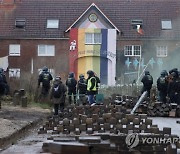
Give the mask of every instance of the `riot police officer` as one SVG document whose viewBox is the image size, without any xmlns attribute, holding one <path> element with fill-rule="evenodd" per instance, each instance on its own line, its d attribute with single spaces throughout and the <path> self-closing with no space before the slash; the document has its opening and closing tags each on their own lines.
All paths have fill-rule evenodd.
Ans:
<svg viewBox="0 0 180 154">
<path fill-rule="evenodd" d="M 152 87 L 153 81 L 153 77 L 151 76 L 149 71 L 145 71 L 145 75 L 143 77 L 141 81 L 143 83 L 143 87 L 141 93 L 144 93 L 142 92 L 147 91 L 148 92 L 147 97 L 150 97 L 150 91 Z"/>
<path fill-rule="evenodd" d="M 70 72 L 67 80 L 66 81 L 66 85 L 68 88 L 69 105 L 70 104 L 72 103 L 72 95 L 74 99 L 74 104 L 76 104 L 76 92 L 77 80 L 76 80 L 73 72 Z"/>
<path fill-rule="evenodd" d="M 39 88 L 42 82 L 42 85 L 41 94 L 40 98 L 43 97 L 47 97 L 50 89 L 50 82 L 53 78 L 51 74 L 48 70 L 48 67 L 44 66 L 42 70 L 42 72 L 39 76 L 38 81 L 38 86 Z"/>
<path fill-rule="evenodd" d="M 77 90 L 79 95 L 79 99 L 82 104 L 83 104 L 87 103 L 84 101 L 86 101 L 87 87 L 86 80 L 83 74 L 80 74 L 79 76 L 79 80 L 77 86 Z"/>
<path fill-rule="evenodd" d="M 166 103 L 167 90 L 168 86 L 168 82 L 166 76 L 167 75 L 165 71 L 162 71 L 161 74 L 162 75 L 158 78 L 157 83 L 157 88 L 159 92 L 160 101 L 164 103 Z"/>
</svg>

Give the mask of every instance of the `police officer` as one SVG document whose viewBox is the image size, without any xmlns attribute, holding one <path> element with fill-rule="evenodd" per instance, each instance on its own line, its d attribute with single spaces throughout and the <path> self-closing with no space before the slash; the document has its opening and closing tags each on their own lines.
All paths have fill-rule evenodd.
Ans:
<svg viewBox="0 0 180 154">
<path fill-rule="evenodd" d="M 176 95 L 177 87 L 178 83 L 177 85 L 178 74 L 178 70 L 179 69 L 175 68 L 169 71 L 168 89 L 168 95 L 170 99 L 170 103 L 176 103 Z"/>
<path fill-rule="evenodd" d="M 50 72 L 48 72 L 48 69 L 45 65 L 42 69 L 42 73 L 39 75 L 38 82 L 38 89 L 40 86 L 42 82 L 42 87 L 40 99 L 43 95 L 44 98 L 48 96 L 50 88 L 50 82 L 53 78 Z"/>
<path fill-rule="evenodd" d="M 4 95 L 5 93 L 5 85 L 3 75 L 3 70 L 4 69 L 0 68 L 0 96 Z"/>
<path fill-rule="evenodd" d="M 144 93 L 142 92 L 147 91 L 148 92 L 147 97 L 150 97 L 150 91 L 152 87 L 153 81 L 153 77 L 151 76 L 149 71 L 145 71 L 145 75 L 143 77 L 141 81 L 143 83 L 143 87 L 141 93 Z"/>
<path fill-rule="evenodd" d="M 169 73 L 170 74 L 175 73 L 173 74 L 174 78 L 178 78 L 178 69 L 176 68 L 174 68 L 170 70 Z"/>
<path fill-rule="evenodd" d="M 160 101 L 164 103 L 166 103 L 167 90 L 168 86 L 168 82 L 166 76 L 167 75 L 165 71 L 162 71 L 161 74 L 162 75 L 158 78 L 157 83 L 157 88 L 159 92 Z"/>
<path fill-rule="evenodd" d="M 97 84 L 95 76 L 93 71 L 92 70 L 88 70 L 90 71 L 87 71 L 88 78 L 87 79 L 87 90 L 88 100 L 89 104 L 93 106 L 94 104 L 95 106 L 95 101 L 94 97 L 97 91 L 97 87 L 96 84 Z"/>
<path fill-rule="evenodd" d="M 54 115 L 58 115 L 58 111 L 60 106 L 60 111 L 63 112 L 65 103 L 64 98 L 65 100 L 64 96 L 65 98 L 65 94 L 67 90 L 66 86 L 62 83 L 61 78 L 60 76 L 57 76 L 54 81 L 53 86 L 51 92 L 50 98 L 52 101 L 54 105 Z"/>
<path fill-rule="evenodd" d="M 85 101 L 86 97 L 85 97 L 87 93 L 87 87 L 86 80 L 83 74 L 80 74 L 79 76 L 79 80 L 77 86 L 77 90 L 79 94 L 79 99 L 82 104 L 83 104 L 87 103 L 85 102 L 86 100 Z"/>
<path fill-rule="evenodd" d="M 0 87 L 0 93 L 3 95 L 7 95 L 9 92 L 9 86 L 6 79 L 6 75 L 4 73 L 4 69 L 2 68 L 0 68 L 0 77 L 1 87 L 0 85 L 1 89 Z"/>
<path fill-rule="evenodd" d="M 175 92 L 176 102 L 179 106 L 180 104 L 180 71 L 178 71 L 178 77 L 176 81 L 176 88 Z"/>
<path fill-rule="evenodd" d="M 76 104 L 76 92 L 77 80 L 76 80 L 73 72 L 70 72 L 67 80 L 66 81 L 66 85 L 68 88 L 69 105 L 70 104 L 72 103 L 72 95 L 74 99 L 74 104 Z"/>
</svg>

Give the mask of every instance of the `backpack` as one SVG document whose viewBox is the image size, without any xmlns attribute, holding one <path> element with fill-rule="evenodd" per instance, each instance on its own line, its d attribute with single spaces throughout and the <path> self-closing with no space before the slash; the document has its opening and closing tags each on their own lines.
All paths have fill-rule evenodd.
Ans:
<svg viewBox="0 0 180 154">
<path fill-rule="evenodd" d="M 148 84 L 153 84 L 153 79 L 151 75 L 147 75 L 147 79 L 148 83 L 147 81 Z"/>
<path fill-rule="evenodd" d="M 60 85 L 55 85 L 53 88 L 53 97 L 56 98 L 60 98 L 62 93 Z"/>
<path fill-rule="evenodd" d="M 49 82 L 50 84 L 49 80 L 50 82 L 49 77 L 50 76 L 49 73 L 43 73 L 43 77 L 42 80 L 43 86 L 49 86 Z"/>
<path fill-rule="evenodd" d="M 72 78 L 68 78 L 67 81 L 67 85 L 70 86 L 72 85 Z"/>
<path fill-rule="evenodd" d="M 160 79 L 159 81 L 161 82 L 159 83 L 163 85 L 166 84 L 166 78 L 164 77 L 160 77 Z"/>
<path fill-rule="evenodd" d="M 160 77 L 159 79 L 159 83 L 157 88 L 159 89 L 157 90 L 163 90 L 163 91 L 167 89 L 167 85 L 166 78 L 164 77 Z"/>
</svg>

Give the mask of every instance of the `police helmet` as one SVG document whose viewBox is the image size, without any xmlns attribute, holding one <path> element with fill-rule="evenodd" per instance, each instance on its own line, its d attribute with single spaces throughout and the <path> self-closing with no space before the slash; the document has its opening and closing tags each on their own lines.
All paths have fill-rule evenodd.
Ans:
<svg viewBox="0 0 180 154">
<path fill-rule="evenodd" d="M 150 75 L 150 72 L 149 71 L 145 71 L 145 75 Z"/>
<path fill-rule="evenodd" d="M 171 75 L 175 78 L 177 74 L 175 73 L 177 72 L 172 72 Z"/>
<path fill-rule="evenodd" d="M 165 70 L 161 71 L 164 72 L 165 76 L 168 76 L 168 72 Z"/>
<path fill-rule="evenodd" d="M 0 68 L 0 73 L 1 75 L 4 71 L 4 69 L 2 68 Z"/>
<path fill-rule="evenodd" d="M 165 71 L 162 71 L 161 74 L 161 76 L 165 77 L 164 76 L 166 75 Z"/>
<path fill-rule="evenodd" d="M 42 71 L 47 72 L 48 71 L 48 67 L 46 66 L 45 65 L 42 69 Z"/>
<path fill-rule="evenodd" d="M 84 76 L 85 75 L 81 74 L 79 76 L 80 79 L 84 78 Z"/>
<path fill-rule="evenodd" d="M 176 68 L 174 68 L 170 70 L 169 73 L 170 74 L 173 72 L 177 72 L 179 70 Z"/>
<path fill-rule="evenodd" d="M 69 74 L 69 78 L 73 78 L 74 76 L 74 72 L 70 72 Z"/>
<path fill-rule="evenodd" d="M 88 75 L 93 76 L 94 74 L 95 73 L 91 70 L 88 70 L 87 73 Z"/>
</svg>

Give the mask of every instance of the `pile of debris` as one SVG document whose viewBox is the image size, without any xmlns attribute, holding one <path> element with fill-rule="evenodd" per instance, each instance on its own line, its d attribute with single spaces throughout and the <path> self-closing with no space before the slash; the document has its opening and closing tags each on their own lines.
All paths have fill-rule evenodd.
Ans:
<svg viewBox="0 0 180 154">
<path fill-rule="evenodd" d="M 174 103 L 166 103 L 166 104 L 161 102 L 155 101 L 149 100 L 151 99 L 146 98 L 142 104 L 141 103 L 139 107 L 136 112 L 137 113 L 141 113 L 149 115 L 147 116 L 168 117 L 180 117 L 180 105 L 178 105 Z M 112 95 L 112 101 L 111 99 L 112 104 L 116 104 L 121 105 L 128 110 L 132 110 L 135 105 L 137 102 L 138 98 L 136 97 L 127 96 L 117 95 Z"/>
<path fill-rule="evenodd" d="M 148 152 L 152 152 L 161 153 L 168 151 L 167 145 L 171 152 L 172 148 L 170 143 L 166 143 L 150 144 L 147 145 L 143 143 L 142 139 L 146 137 L 147 138 L 177 138 L 179 137 L 171 134 L 171 128 L 164 128 L 160 131 L 157 125 L 152 125 L 152 119 L 148 119 L 146 114 L 141 114 L 137 115 L 133 114 L 123 113 L 124 107 L 121 105 L 108 105 L 110 106 L 101 105 L 91 106 L 87 105 L 85 106 L 70 106 L 62 113 L 57 116 L 53 116 L 49 117 L 45 124 L 40 129 L 38 133 L 41 134 L 45 133 L 52 134 L 48 142 L 43 143 L 43 148 L 45 152 L 58 153 L 64 154 L 73 153 L 87 153 L 94 154 L 98 153 L 103 152 L 103 154 L 107 154 L 111 153 L 116 154 L 121 152 L 124 153 L 132 153 L 132 149 L 141 153 Z M 131 147 L 133 143 L 131 142 L 136 140 L 136 137 L 131 139 L 128 134 L 138 134 L 138 143 L 135 147 Z M 177 151 L 177 148 L 175 144 L 175 151 Z"/>
</svg>

